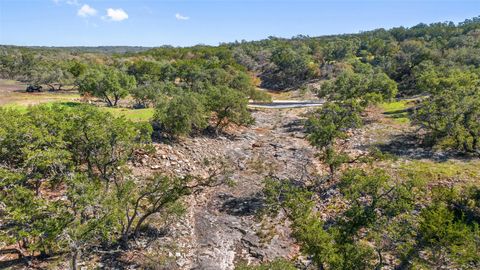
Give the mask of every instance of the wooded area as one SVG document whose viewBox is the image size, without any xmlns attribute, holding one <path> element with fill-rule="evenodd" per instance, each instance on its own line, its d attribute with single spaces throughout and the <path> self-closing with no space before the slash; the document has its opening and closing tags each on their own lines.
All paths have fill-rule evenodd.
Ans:
<svg viewBox="0 0 480 270">
<path fill-rule="evenodd" d="M 370 108 L 396 100 L 413 100 L 413 105 L 405 112 L 422 145 L 471 159 L 480 158 L 480 16 L 456 24 L 450 22 L 375 30 L 355 34 L 315 37 L 299 36 L 288 39 L 271 37 L 262 41 L 228 43 L 215 46 L 140 48 L 130 51 L 119 48 L 36 48 L 0 46 L 0 77 L 42 87 L 44 91 L 60 91 L 66 87 L 75 89 L 84 97 L 94 97 L 104 104 L 46 104 L 28 107 L 24 110 L 0 107 L 0 246 L 11 249 L 21 257 L 43 259 L 64 254 L 75 270 L 82 253 L 95 253 L 114 249 L 129 250 L 153 217 L 166 223 L 174 217 L 185 214 L 184 198 L 203 192 L 205 188 L 229 184 L 229 167 L 224 160 L 204 160 L 211 174 L 207 176 L 154 174 L 146 178 L 133 175 L 131 164 L 138 161 L 138 153 L 155 151 L 154 143 L 168 141 L 174 145 L 180 138 L 202 136 L 228 136 L 228 128 L 250 127 L 255 121 L 248 101 L 270 102 L 271 98 L 267 91 L 282 92 L 306 88 L 325 102 L 322 107 L 307 113 L 301 127 L 317 153 L 316 157 L 327 169 L 317 174 L 314 182 L 279 178 L 272 174 L 265 178 L 261 196 L 265 203 L 258 219 L 282 217 L 290 222 L 293 237 L 300 247 L 303 265 L 295 258 L 284 258 L 256 266 L 238 265 L 238 269 L 380 269 L 387 266 L 391 269 L 479 269 L 480 262 L 480 179 L 467 184 L 433 185 L 429 179 L 407 174 L 392 175 L 385 164 L 396 158 L 375 147 L 358 156 L 346 150 L 352 132 L 366 124 L 365 117 Z M 105 107 L 154 108 L 154 115 L 149 121 L 135 122 L 99 109 Z M 317 205 L 331 196 L 331 188 L 336 189 L 345 203 L 333 217 L 325 218 Z"/>
</svg>

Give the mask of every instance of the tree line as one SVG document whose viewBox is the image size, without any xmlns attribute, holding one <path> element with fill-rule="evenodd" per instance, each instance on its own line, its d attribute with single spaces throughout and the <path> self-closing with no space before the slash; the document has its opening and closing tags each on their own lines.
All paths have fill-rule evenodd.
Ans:
<svg viewBox="0 0 480 270">
<path fill-rule="evenodd" d="M 289 39 L 271 37 L 262 41 L 228 43 L 217 46 L 197 46 L 185 48 L 166 46 L 143 51 L 107 54 L 93 51 L 0 46 L 0 77 L 14 79 L 34 84 L 47 85 L 51 90 L 60 89 L 66 85 L 75 85 L 83 95 L 98 97 L 110 106 L 117 106 L 120 100 L 130 95 L 135 99 L 136 107 L 160 107 L 156 112 L 157 126 L 176 135 L 187 134 L 205 127 L 208 120 L 214 121 L 218 131 L 223 128 L 228 118 L 238 124 L 250 123 L 245 105 L 247 100 L 269 100 L 268 96 L 255 88 L 259 85 L 267 89 L 286 90 L 301 87 L 316 82 L 320 85 L 313 88 L 321 97 L 326 88 L 332 88 L 330 95 L 355 95 L 367 88 L 372 98 L 387 91 L 390 98 L 417 95 L 426 97 L 415 113 L 414 122 L 420 125 L 427 133 L 426 142 L 470 153 L 479 153 L 478 78 L 480 63 L 480 20 L 478 16 L 457 24 L 450 22 L 426 24 L 419 24 L 410 28 L 398 27 L 387 30 L 381 29 L 354 34 L 317 37 L 299 36 Z M 192 105 L 194 116 L 179 110 Z M 181 125 L 172 123 L 172 118 L 185 119 Z M 179 114 L 171 118 L 166 116 L 166 111 Z M 215 120 L 208 118 L 213 113 L 219 117 Z"/>
</svg>

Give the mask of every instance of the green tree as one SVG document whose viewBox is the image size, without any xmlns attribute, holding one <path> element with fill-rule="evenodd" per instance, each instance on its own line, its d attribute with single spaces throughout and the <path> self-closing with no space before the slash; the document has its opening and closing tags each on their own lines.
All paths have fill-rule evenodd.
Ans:
<svg viewBox="0 0 480 270">
<path fill-rule="evenodd" d="M 242 93 L 227 87 L 211 87 L 208 92 L 206 97 L 208 109 L 215 113 L 216 121 L 215 127 L 217 132 L 222 130 L 231 123 L 239 125 L 246 125 L 251 124 L 254 120 L 247 108 L 248 102 L 247 98 Z"/>
<path fill-rule="evenodd" d="M 174 96 L 171 100 L 160 103 L 156 107 L 152 122 L 155 126 L 159 128 L 161 132 L 170 135 L 174 137 L 182 135 L 188 135 L 192 133 L 192 131 L 204 129 L 208 124 L 208 115 L 203 104 L 202 97 L 200 95 L 193 93 L 185 93 Z"/>
<path fill-rule="evenodd" d="M 428 132 L 426 139 L 430 142 L 445 148 L 451 148 L 460 150 L 467 153 L 473 153 L 480 154 L 480 97 L 478 93 L 480 90 L 480 78 L 475 70 L 470 71 L 452 70 L 445 73 L 430 69 L 419 76 L 419 84 L 421 87 L 428 88 L 430 95 L 420 105 L 416 110 L 413 116 L 414 123 L 418 124 Z"/>
<path fill-rule="evenodd" d="M 41 184 L 46 181 L 50 181 L 51 184 L 61 182 L 71 169 L 71 155 L 64 140 L 63 121 L 59 115 L 62 113 L 54 114 L 51 109 L 46 106 L 36 106 L 38 107 L 29 108 L 27 114 L 13 110 L 5 110 L 0 119 L 0 134 L 4 134 L 0 138 L 0 143 L 2 150 L 0 153 L 0 161 L 12 168 L 24 171 L 28 179 L 24 184 L 33 187 L 38 194 Z"/>
<path fill-rule="evenodd" d="M 148 123 L 134 123 L 122 117 L 115 117 L 94 107 L 85 105 L 72 109 L 70 113 L 69 123 L 66 133 L 66 139 L 69 143 L 69 150 L 72 154 L 74 162 L 78 165 L 85 165 L 87 172 L 90 177 L 98 177 L 108 183 L 120 176 L 124 166 L 135 150 L 143 147 L 150 142 L 151 138 L 152 128 Z"/>
<path fill-rule="evenodd" d="M 419 222 L 420 223 L 418 232 L 421 238 L 421 242 L 424 246 L 427 256 L 418 256 L 421 263 L 425 263 L 429 266 L 439 268 L 446 265 L 455 265 L 460 268 L 465 269 L 474 269 L 480 265 L 480 250 L 479 246 L 480 242 L 480 230 L 478 222 L 469 226 L 463 219 L 463 217 L 459 220 L 455 217 L 454 212 L 450 210 L 444 202 L 436 202 L 422 211 Z"/>
<path fill-rule="evenodd" d="M 174 84 L 169 82 L 167 83 L 161 82 L 159 83 L 154 83 L 143 85 L 138 86 L 138 87 L 131 90 L 131 94 L 134 99 L 139 107 L 145 107 L 154 106 L 159 103 L 163 100 L 167 98 L 167 95 L 175 95 L 181 92 L 183 90 Z"/>
<path fill-rule="evenodd" d="M 0 234 L 0 242 L 4 242 L 8 244 L 16 243 L 21 250 L 20 254 L 27 252 L 31 252 L 30 254 L 37 252 L 44 256 L 51 255 L 58 251 L 61 247 L 57 241 L 57 237 L 60 233 L 66 221 L 63 216 L 59 213 L 60 202 L 51 202 L 36 195 L 34 191 L 19 185 L 13 185 L 0 191 L 0 198 L 4 204 L 4 208 L 2 216 L 2 231 Z"/>
<path fill-rule="evenodd" d="M 97 68 L 87 71 L 82 77 L 78 79 L 76 84 L 78 85 L 80 93 L 85 94 L 87 93 L 102 99 L 110 106 L 117 106 L 119 100 L 127 96 L 131 90 L 136 87 L 136 81 L 134 77 L 129 75 L 122 71 L 111 67 L 106 67 L 102 68 Z"/>
<path fill-rule="evenodd" d="M 311 60 L 307 54 L 299 49 L 295 50 L 286 46 L 280 46 L 272 51 L 270 59 L 272 64 L 271 68 L 267 69 L 261 76 L 263 86 L 269 88 L 283 90 L 288 88 L 298 86 L 310 79 L 315 78 L 316 75 L 315 70 L 315 65 L 310 64 Z"/>
<path fill-rule="evenodd" d="M 319 97 L 325 97 L 331 100 L 338 100 L 359 99 L 363 100 L 365 104 L 380 102 L 384 100 L 391 100 L 397 93 L 397 84 L 384 73 L 379 71 L 375 71 L 370 65 L 358 63 L 355 65 L 354 70 L 347 70 L 340 74 L 337 78 L 324 82 L 318 92 Z"/>
<path fill-rule="evenodd" d="M 81 174 L 76 174 L 67 183 L 68 189 L 66 193 L 66 199 L 62 207 L 62 216 L 67 222 L 63 224 L 62 231 L 58 236 L 61 245 L 63 245 L 63 249 L 68 250 L 70 254 L 71 269 L 78 269 L 78 259 L 81 254 L 102 243 L 110 243 L 114 241 L 118 230 L 119 224 L 114 214 L 118 211 L 119 205 L 113 204 L 114 201 L 109 193 L 105 193 L 102 187 L 101 182 L 90 179 L 85 175 Z"/>
<path fill-rule="evenodd" d="M 333 178 L 338 167 L 350 160 L 346 154 L 336 149 L 336 141 L 348 138 L 347 131 L 350 129 L 355 128 L 361 125 L 361 118 L 359 113 L 361 108 L 357 102 L 353 101 L 342 103 L 326 103 L 311 116 L 309 118 L 305 123 L 306 131 L 308 135 L 308 139 L 312 145 L 319 149 L 322 160 L 329 166 L 330 172 L 330 177 Z"/>
</svg>

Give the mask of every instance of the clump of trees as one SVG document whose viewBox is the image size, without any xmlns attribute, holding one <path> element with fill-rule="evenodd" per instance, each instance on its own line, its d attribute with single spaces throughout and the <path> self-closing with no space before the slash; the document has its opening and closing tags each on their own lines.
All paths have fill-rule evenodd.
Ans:
<svg viewBox="0 0 480 270">
<path fill-rule="evenodd" d="M 422 179 L 405 176 L 401 177 L 363 164 L 360 168 L 352 168 L 346 164 L 370 162 L 384 156 L 376 151 L 355 157 L 342 150 L 350 131 L 361 125 L 361 112 L 370 104 L 393 98 L 397 90 L 396 83 L 383 73 L 364 63 L 353 62 L 351 66 L 337 76 L 322 85 L 318 94 L 328 100 L 326 104 L 311 115 L 305 125 L 309 141 L 319 150 L 319 157 L 329 168 L 328 182 L 303 183 L 272 178 L 267 179 L 264 191 L 267 199 L 269 214 L 277 215 L 280 210 L 291 222 L 292 234 L 300 244 L 303 251 L 319 269 L 379 269 L 386 265 L 386 257 L 395 258 L 389 265 L 398 268 L 436 268 L 443 267 L 469 269 L 478 268 L 480 263 L 479 239 L 480 234 L 477 204 L 478 187 L 435 188 L 427 187 Z M 471 152 L 477 147 L 479 117 L 477 112 L 478 72 L 473 68 L 450 68 L 424 63 L 416 71 L 416 85 L 426 95 L 417 107 L 413 119 L 427 131 L 426 137 L 434 143 Z M 347 204 L 332 215 L 324 218 L 319 207 L 322 199 L 331 195 L 331 188 L 338 189 L 340 198 Z"/>
<path fill-rule="evenodd" d="M 227 45 L 234 51 L 234 56 L 237 61 L 248 69 L 257 73 L 262 80 L 262 85 L 267 88 L 282 90 L 287 89 L 322 79 L 330 79 L 339 75 L 351 61 L 360 61 L 380 70 L 397 83 L 399 95 L 404 96 L 423 93 L 417 82 L 416 70 L 425 62 L 432 62 L 436 65 L 455 66 L 468 66 L 479 67 L 478 30 L 480 26 L 480 19 L 476 17 L 457 24 L 449 22 L 426 24 L 419 24 L 410 28 L 398 27 L 387 30 L 383 29 L 378 29 L 357 34 L 318 37 L 298 36 L 288 39 L 271 37 L 265 40 L 249 42 L 239 42 Z"/>
<path fill-rule="evenodd" d="M 152 122 L 158 127 L 161 133 L 174 137 L 189 135 L 193 133 L 201 131 L 208 127 L 210 122 L 217 133 L 223 131 L 225 127 L 231 124 L 242 125 L 248 125 L 254 122 L 247 108 L 248 100 L 243 94 L 228 87 L 215 87 L 211 86 L 205 94 L 199 94 L 194 92 L 178 94 L 157 104 Z"/>
<path fill-rule="evenodd" d="M 31 255 L 48 256 L 65 253 L 69 254 L 72 268 L 77 269 L 78 260 L 84 252 L 117 246 L 127 249 L 132 238 L 138 237 L 149 218 L 160 213 L 168 220 L 183 212 L 182 198 L 202 187 L 221 184 L 229 178 L 221 165 L 212 164 L 212 174 L 207 178 L 155 175 L 147 179 L 135 177 L 129 171 L 127 164 L 129 160 L 135 159 L 135 151 L 148 148 L 153 130 L 149 123 L 134 123 L 123 118 L 119 118 L 90 106 L 69 107 L 58 105 L 42 105 L 28 108 L 26 113 L 10 109 L 0 109 L 0 195 L 2 219 L 0 241 L 3 247 L 11 246 L 14 252 L 23 256 Z"/>
<path fill-rule="evenodd" d="M 355 61 L 352 66 L 352 67 L 346 70 L 333 79 L 328 80 L 323 83 L 317 93 L 320 98 L 326 98 L 329 100 L 357 100 L 361 99 L 365 102 L 367 102 L 364 106 L 370 103 L 376 103 L 384 101 L 388 101 L 392 99 L 396 96 L 398 91 L 396 82 L 391 79 L 383 72 L 381 70 L 375 69 L 370 65 Z"/>
<path fill-rule="evenodd" d="M 386 257 L 395 259 L 387 264 L 399 268 L 436 268 L 443 267 L 469 269 L 474 269 L 480 267 L 480 237 L 478 205 L 478 187 L 432 188 L 426 185 L 423 180 L 412 177 L 391 176 L 391 173 L 365 165 L 385 156 L 377 151 L 372 151 L 360 156 L 353 157 L 344 151 L 343 145 L 348 137 L 349 132 L 361 124 L 361 113 L 367 104 L 379 98 L 372 99 L 369 94 L 352 89 L 354 93 L 348 92 L 342 95 L 335 95 L 335 90 L 329 97 L 333 100 L 312 114 L 306 122 L 306 129 L 309 141 L 319 150 L 319 157 L 329 168 L 328 181 L 315 181 L 308 183 L 279 179 L 273 177 L 266 179 L 264 191 L 268 207 L 266 213 L 275 216 L 281 211 L 291 222 L 292 234 L 300 245 L 303 253 L 309 257 L 314 265 L 320 269 L 379 269 L 386 265 Z M 345 202 L 345 206 L 336 210 L 334 214 L 325 217 L 321 212 L 322 198 L 332 196 L 331 188 L 338 189 L 340 198 Z M 456 79 L 450 80 L 444 76 L 435 79 L 441 87 L 456 85 L 455 92 L 461 95 L 462 84 L 473 81 L 454 74 Z M 322 90 L 339 89 L 344 85 L 342 80 L 336 80 Z M 436 117 L 445 117 L 451 113 L 442 108 Z M 419 110 L 417 117 L 427 108 L 432 108 L 430 103 L 425 103 Z M 358 169 L 344 165 L 362 162 Z M 424 112 L 423 116 L 434 116 L 436 111 Z M 447 99 L 450 104 L 458 101 Z M 459 130 L 465 122 L 460 122 Z"/>
<path fill-rule="evenodd" d="M 431 66 L 426 66 L 419 74 L 419 83 L 424 91 L 429 94 L 419 105 L 412 117 L 415 123 L 421 126 L 427 132 L 426 137 L 427 142 L 438 145 L 444 148 L 451 148 L 467 153 L 480 154 L 480 78 L 478 69 L 461 69 L 457 68 L 453 69 L 445 67 L 437 68 Z"/>
<path fill-rule="evenodd" d="M 301 245 L 302 249 L 319 269 L 379 269 L 385 265 L 387 257 L 395 257 L 394 266 L 400 268 L 419 267 L 433 268 L 447 266 L 453 268 L 474 269 L 480 266 L 479 247 L 480 232 L 476 209 L 472 212 L 478 203 L 478 188 L 438 189 L 429 192 L 423 184 L 414 179 L 394 180 L 386 172 L 379 170 L 368 171 L 355 169 L 346 171 L 338 184 L 341 195 L 347 202 L 347 208 L 340 210 L 335 215 L 324 219 L 315 207 L 322 193 L 318 194 L 287 180 L 267 179 L 265 188 L 270 214 L 276 215 L 281 209 L 292 222 L 293 236 Z M 436 199 L 421 207 L 417 204 L 424 196 L 434 196 Z M 465 205 L 467 201 L 474 202 L 469 206 Z"/>
<path fill-rule="evenodd" d="M 244 41 L 214 46 L 197 46 L 186 48 L 175 48 L 167 46 L 146 50 L 138 50 L 133 47 L 131 52 L 112 55 L 107 51 L 118 52 L 117 48 L 107 48 L 103 51 L 96 48 L 61 48 L 55 49 L 0 46 L 0 77 L 22 80 L 30 83 L 55 84 L 72 83 L 72 78 L 79 76 L 69 71 L 72 62 L 85 63 L 89 66 L 97 64 L 105 64 L 111 66 L 123 66 L 122 70 L 135 77 L 140 86 L 151 82 L 180 81 L 189 87 L 198 90 L 204 88 L 205 84 L 222 82 L 237 90 L 232 84 L 243 81 L 252 73 L 262 79 L 261 85 L 266 88 L 280 90 L 295 88 L 310 82 L 335 77 L 344 70 L 344 66 L 352 61 L 360 61 L 371 65 L 385 74 L 397 83 L 400 95 L 404 96 L 423 93 L 418 84 L 416 71 L 425 63 L 430 62 L 437 66 L 480 67 L 480 61 L 478 44 L 479 18 L 475 17 L 457 24 L 450 22 L 419 24 L 410 28 L 400 27 L 389 29 L 377 29 L 356 34 L 317 37 L 297 36 L 289 39 L 270 37 L 264 40 L 248 42 Z M 244 89 L 248 98 L 260 93 L 251 87 Z"/>
</svg>

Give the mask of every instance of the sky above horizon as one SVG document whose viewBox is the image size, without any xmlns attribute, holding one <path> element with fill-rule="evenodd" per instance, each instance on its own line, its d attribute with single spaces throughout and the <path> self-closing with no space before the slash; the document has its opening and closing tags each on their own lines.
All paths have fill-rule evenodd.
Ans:
<svg viewBox="0 0 480 270">
<path fill-rule="evenodd" d="M 154 46 L 168 45 L 179 46 L 189 46 L 197 44 L 217 45 L 222 42 L 265 39 L 269 36 L 290 37 L 302 34 L 312 36 L 348 33 L 400 26 L 411 27 L 421 22 L 426 23 L 449 21 L 458 22 L 480 15 L 480 0 L 316 0 L 148 0 L 0 0 L 0 44 L 34 46 L 105 46 L 109 45 Z"/>
</svg>

